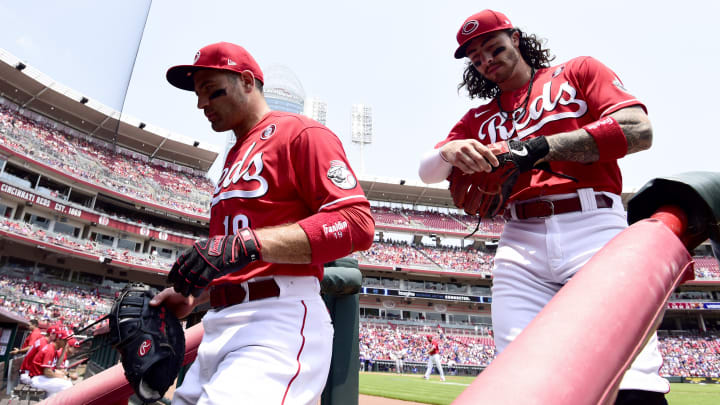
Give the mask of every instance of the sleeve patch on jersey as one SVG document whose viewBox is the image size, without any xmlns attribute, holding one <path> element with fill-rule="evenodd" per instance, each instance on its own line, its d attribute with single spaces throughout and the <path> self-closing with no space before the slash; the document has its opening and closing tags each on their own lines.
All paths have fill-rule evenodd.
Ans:
<svg viewBox="0 0 720 405">
<path fill-rule="evenodd" d="M 348 190 L 353 188 L 357 185 L 357 181 L 352 173 L 348 168 L 344 162 L 336 160 L 330 161 L 330 167 L 328 171 L 327 176 L 336 186 L 342 189 Z"/>
</svg>

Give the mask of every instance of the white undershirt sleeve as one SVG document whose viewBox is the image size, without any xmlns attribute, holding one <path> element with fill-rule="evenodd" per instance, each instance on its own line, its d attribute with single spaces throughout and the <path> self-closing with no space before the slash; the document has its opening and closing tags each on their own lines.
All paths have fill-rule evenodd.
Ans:
<svg viewBox="0 0 720 405">
<path fill-rule="evenodd" d="M 431 184 L 440 182 L 446 179 L 450 174 L 452 169 L 452 165 L 444 160 L 440 155 L 440 149 L 433 149 L 423 156 L 421 160 L 419 171 L 418 173 L 421 180 L 427 184 Z"/>
</svg>

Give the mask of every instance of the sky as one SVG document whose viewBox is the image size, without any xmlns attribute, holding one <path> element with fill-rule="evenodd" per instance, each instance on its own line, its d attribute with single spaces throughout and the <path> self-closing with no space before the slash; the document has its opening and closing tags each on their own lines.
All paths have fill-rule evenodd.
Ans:
<svg viewBox="0 0 720 405">
<path fill-rule="evenodd" d="M 720 3 L 704 1 L 549 1 L 377 1 L 288 1 L 246 2 L 240 1 L 132 0 L 66 0 L 62 2 L 0 0 L 0 46 L 60 82 L 140 120 L 224 149 L 226 134 L 214 133 L 196 103 L 195 94 L 175 89 L 164 78 L 169 66 L 192 63 L 196 50 L 213 42 L 228 41 L 244 46 L 262 67 L 282 64 L 296 73 L 307 95 L 328 102 L 328 127 L 341 138 L 354 169 L 363 178 L 406 180 L 409 184 L 420 183 L 417 173 L 420 157 L 442 139 L 467 110 L 481 103 L 456 90 L 466 62 L 453 58 L 457 31 L 468 16 L 486 7 L 504 12 L 517 27 L 547 40 L 546 46 L 556 57 L 554 65 L 578 56 L 593 56 L 616 72 L 630 92 L 646 104 L 655 134 L 652 149 L 624 157 L 620 162 L 626 191 L 635 190 L 653 178 L 691 171 L 720 171 L 716 156 L 720 143 L 711 119 L 715 115 L 711 99 L 720 93 L 720 45 L 712 28 L 720 11 Z M 369 104 L 373 110 L 374 142 L 363 149 L 362 169 L 359 148 L 350 142 L 350 111 L 353 103 Z M 217 163 L 209 174 L 213 180 L 219 172 Z"/>
</svg>

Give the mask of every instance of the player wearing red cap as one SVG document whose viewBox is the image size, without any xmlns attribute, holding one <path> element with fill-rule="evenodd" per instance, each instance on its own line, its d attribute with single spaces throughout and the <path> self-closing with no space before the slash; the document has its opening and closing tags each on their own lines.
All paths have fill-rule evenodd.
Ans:
<svg viewBox="0 0 720 405">
<path fill-rule="evenodd" d="M 446 180 L 454 166 L 466 173 L 489 172 L 499 162 L 486 145 L 507 140 L 519 141 L 516 153 L 528 161 L 527 171 L 520 173 L 505 209 L 506 224 L 497 250 L 493 272 L 492 314 L 497 352 L 502 351 L 523 329 L 566 282 L 606 243 L 627 226 L 621 198 L 622 182 L 617 160 L 628 154 L 648 149 L 652 142 L 652 130 L 644 105 L 627 91 L 615 73 L 592 57 L 579 57 L 551 67 L 549 52 L 538 39 L 517 29 L 503 13 L 486 9 L 466 19 L 457 34 L 458 47 L 454 57 L 469 59 L 461 85 L 467 89 L 471 98 L 489 99 L 487 103 L 469 110 L 452 129 L 447 137 L 422 159 L 419 175 L 427 184 Z M 669 383 L 657 374 L 663 361 L 657 349 L 657 339 L 654 334 L 621 381 L 617 404 L 666 404 L 663 393 L 669 390 Z"/>
<path fill-rule="evenodd" d="M 427 335 L 426 337 L 429 344 L 428 351 L 428 357 L 426 371 L 424 375 L 424 379 L 428 380 L 431 374 L 432 374 L 433 366 L 437 367 L 439 373 L 443 382 L 445 379 L 441 361 L 439 347 L 439 343 L 437 339 L 433 339 L 432 335 Z"/>
<path fill-rule="evenodd" d="M 20 382 L 27 385 L 31 385 L 31 378 L 36 375 L 40 375 L 40 370 L 33 369 L 33 361 L 38 352 L 45 346 L 49 344 L 56 339 L 57 333 L 57 327 L 51 327 L 46 330 L 47 336 L 41 336 L 36 339 L 24 358 L 20 368 Z"/>
<path fill-rule="evenodd" d="M 238 141 L 229 151 L 211 202 L 210 239 L 199 242 L 180 256 L 168 275 L 173 287 L 159 293 L 152 303 L 167 302 L 181 319 L 198 304 L 209 301 L 212 308 L 203 318 L 204 334 L 196 359 L 173 398 L 173 404 L 231 403 L 316 404 L 329 372 L 333 331 L 327 310 L 319 294 L 319 281 L 323 275 L 323 264 L 370 246 L 374 235 L 374 223 L 367 200 L 349 164 L 339 139 L 328 128 L 303 116 L 269 110 L 262 92 L 264 81 L 262 71 L 252 56 L 242 47 L 227 43 L 218 43 L 203 48 L 197 53 L 193 64 L 172 67 L 166 74 L 171 85 L 197 93 L 197 108 L 202 110 L 216 132 L 233 130 Z"/>
<path fill-rule="evenodd" d="M 68 378 L 65 371 L 57 370 L 55 368 L 58 361 L 58 350 L 62 350 L 65 346 L 68 335 L 64 329 L 59 328 L 56 333 L 57 336 L 52 343 L 45 345 L 37 354 L 33 360 L 31 368 L 32 387 L 45 391 L 49 397 L 59 392 L 72 386 L 72 382 Z"/>
</svg>

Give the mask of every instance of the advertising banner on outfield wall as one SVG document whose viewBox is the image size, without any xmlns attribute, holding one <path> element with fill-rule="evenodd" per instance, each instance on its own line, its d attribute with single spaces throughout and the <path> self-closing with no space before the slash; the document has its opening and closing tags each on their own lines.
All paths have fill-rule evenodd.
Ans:
<svg viewBox="0 0 720 405">
<path fill-rule="evenodd" d="M 669 309 L 697 310 L 720 310 L 720 302 L 668 302 L 667 307 Z"/>
</svg>

